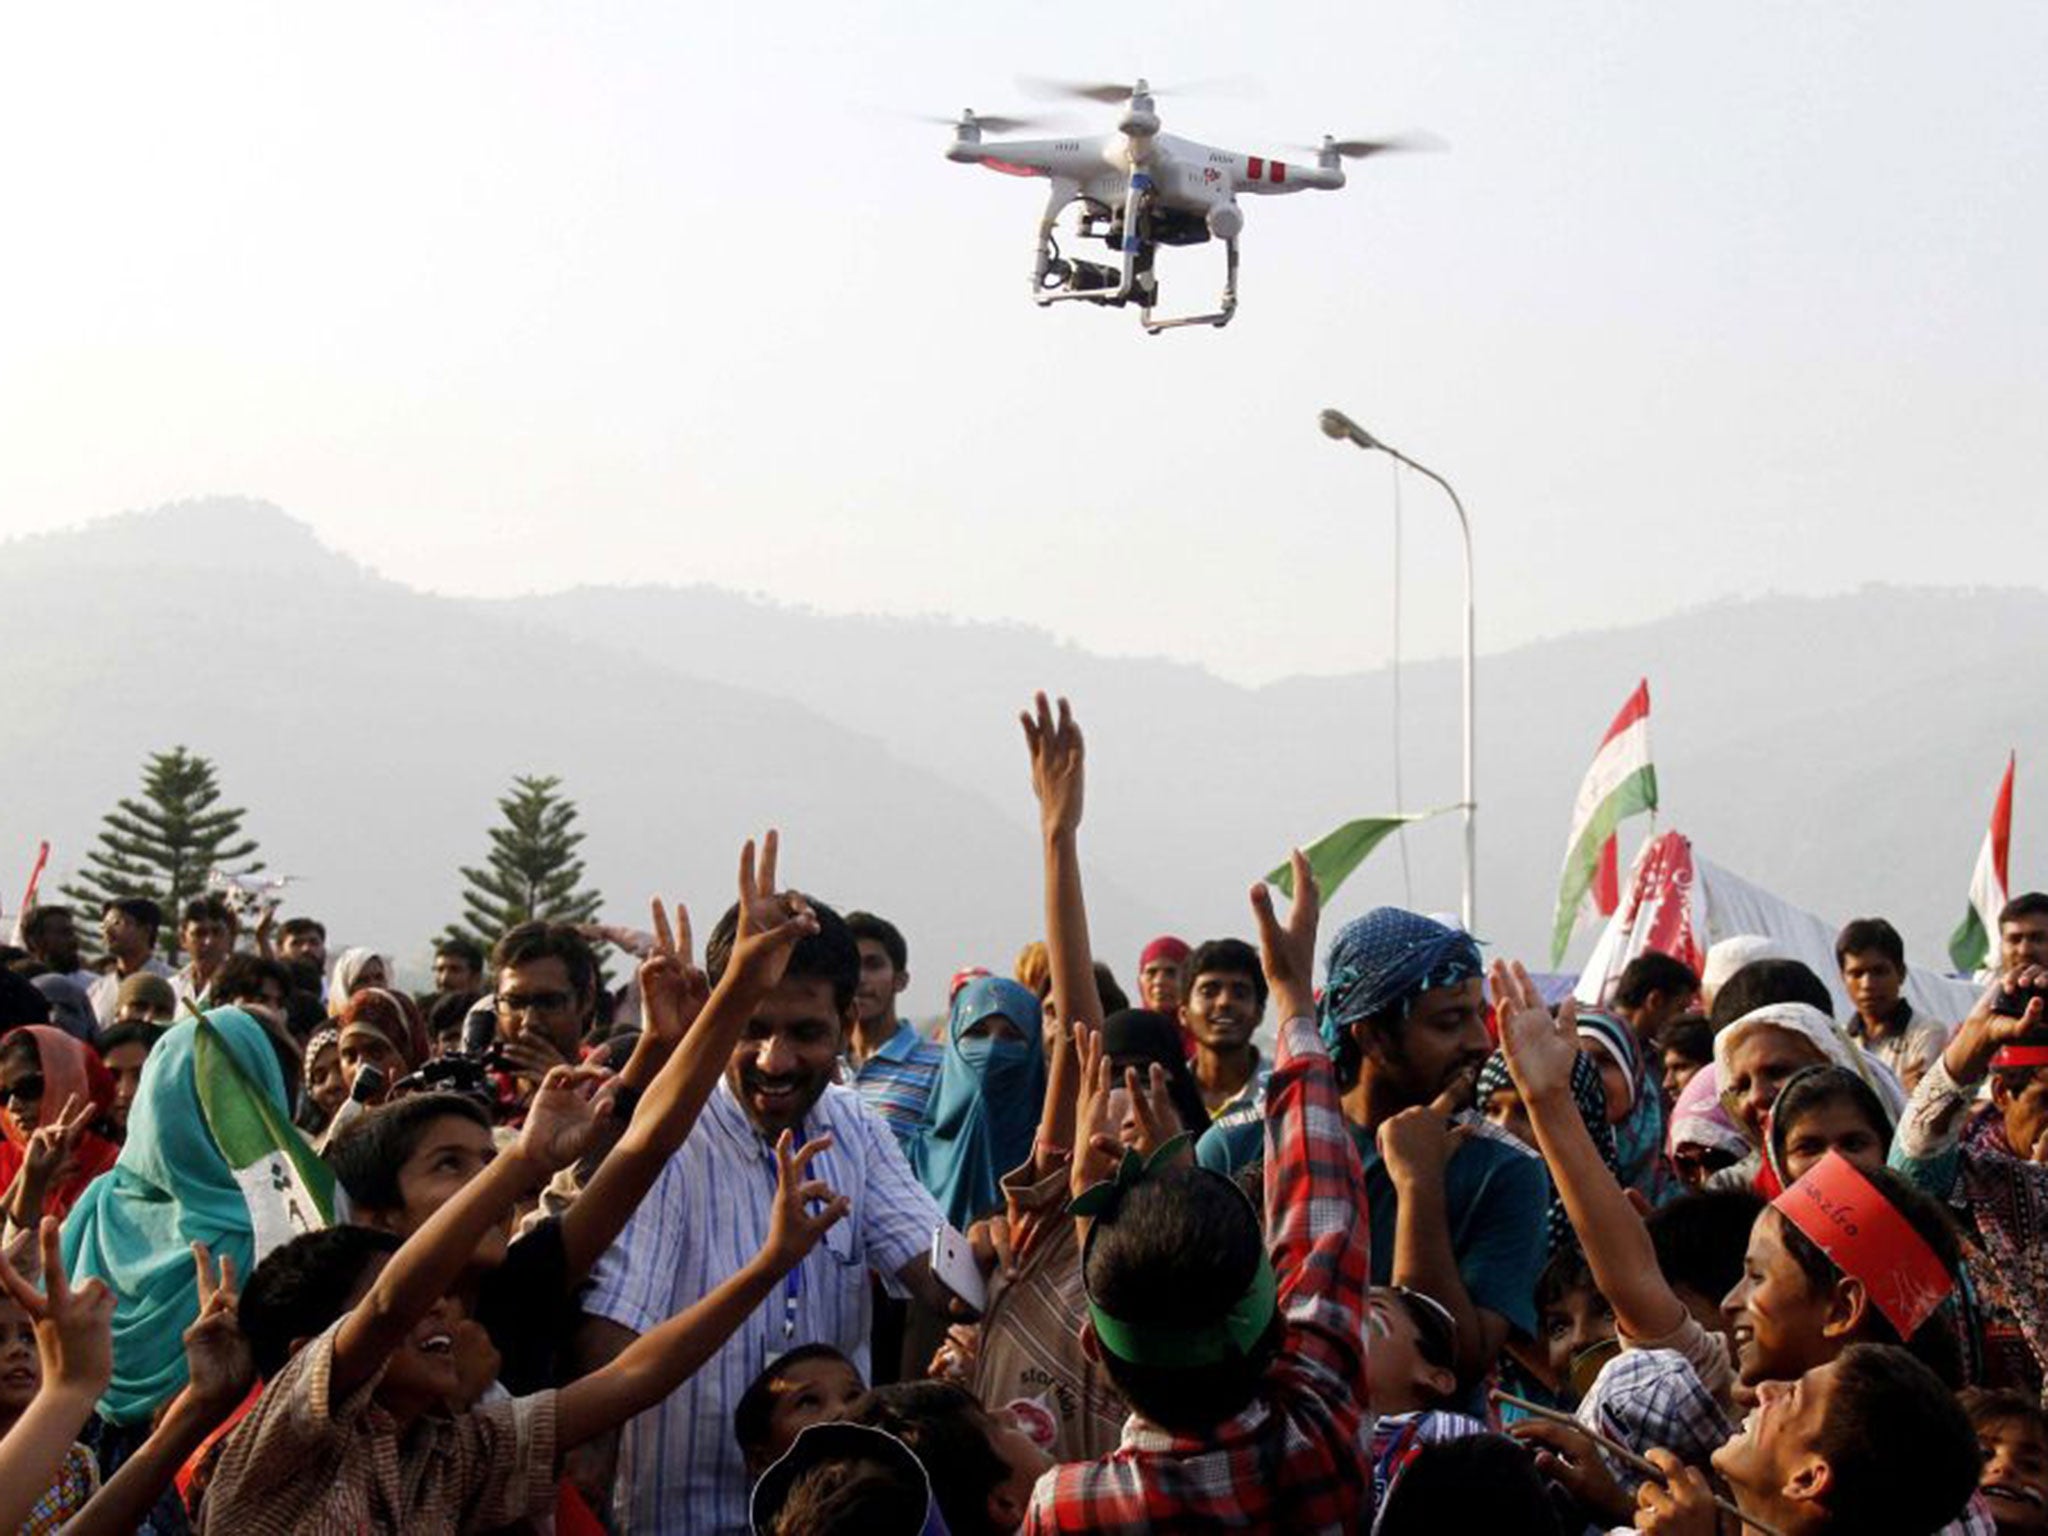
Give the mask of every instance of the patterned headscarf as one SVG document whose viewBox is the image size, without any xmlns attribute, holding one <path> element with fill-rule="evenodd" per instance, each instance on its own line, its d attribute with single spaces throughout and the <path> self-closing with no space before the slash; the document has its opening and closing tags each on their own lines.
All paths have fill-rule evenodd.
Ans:
<svg viewBox="0 0 2048 1536">
<path fill-rule="evenodd" d="M 1571 1069 L 1570 1090 L 1573 1101 L 1604 1165 L 1619 1178 L 1614 1131 L 1607 1121 L 1605 1094 L 1598 1068 L 1592 1058 L 1580 1053 Z M 1515 1088 L 1503 1054 L 1495 1050 L 1482 1067 L 1476 1082 L 1476 1103 L 1483 1113 L 1494 1093 Z M 1552 1183 L 1548 1215 L 1548 1247 L 1551 1254 L 1574 1241 L 1574 1234 L 1561 1197 Z"/>
<path fill-rule="evenodd" d="M 1404 909 L 1382 906 L 1352 921 L 1339 931 L 1328 952 L 1326 983 L 1319 1010 L 1318 1030 L 1337 1067 L 1340 1083 L 1355 1080 L 1359 1049 L 1352 1032 L 1359 1022 L 1397 1008 L 1404 1020 L 1410 1003 L 1423 992 L 1454 985 L 1481 976 L 1483 968 L 1477 944 L 1469 934 Z"/>
</svg>

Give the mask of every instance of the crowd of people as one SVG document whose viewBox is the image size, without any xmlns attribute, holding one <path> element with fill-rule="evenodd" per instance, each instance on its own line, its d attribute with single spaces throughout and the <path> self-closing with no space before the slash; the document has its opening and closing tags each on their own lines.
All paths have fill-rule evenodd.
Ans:
<svg viewBox="0 0 2048 1536">
<path fill-rule="evenodd" d="M 1904 1001 L 1905 945 L 1882 918 L 1849 922 L 1835 946 L 1841 992 L 1759 936 L 1724 939 L 1702 961 L 1642 953 L 1597 1006 L 1547 1002 L 1537 980 L 1451 923 L 1381 907 L 1323 936 L 1314 872 L 1296 853 L 1288 899 L 1254 885 L 1242 936 L 1147 945 L 1124 992 L 1092 949 L 1080 857 L 1086 750 L 1069 707 L 1039 697 L 1022 720 L 1043 856 L 1045 933 L 1008 970 L 961 969 L 935 1029 L 901 1017 L 910 950 L 889 920 L 786 887 L 774 831 L 741 850 L 735 898 L 698 948 L 688 910 L 654 902 L 649 933 L 531 921 L 482 946 L 444 940 L 422 996 L 373 948 L 331 955 L 317 919 L 242 924 L 220 896 L 184 905 L 170 966 L 157 904 L 141 894 L 105 904 L 94 966 L 69 908 L 32 908 L 0 965 L 0 1531 L 833 1533 L 1444 1532 L 1900 1536 L 2048 1532 L 2048 894 L 2017 897 L 2000 918 L 2001 961 L 1966 1019 L 1922 1018 Z"/>
</svg>

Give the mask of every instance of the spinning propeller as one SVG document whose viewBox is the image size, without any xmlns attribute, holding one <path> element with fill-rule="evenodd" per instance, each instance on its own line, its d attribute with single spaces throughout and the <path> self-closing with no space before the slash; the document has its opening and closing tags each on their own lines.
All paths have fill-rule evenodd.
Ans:
<svg viewBox="0 0 2048 1536">
<path fill-rule="evenodd" d="M 1379 139 L 1360 139 L 1338 140 L 1327 137 L 1318 144 L 1299 143 L 1286 147 L 1317 155 L 1331 153 L 1345 159 L 1361 159 L 1386 152 L 1440 152 L 1448 147 L 1442 139 L 1427 133 L 1411 133 Z"/>
<path fill-rule="evenodd" d="M 1085 82 L 1054 80 L 1038 77 L 1024 77 L 1018 82 L 1025 93 L 1047 99 L 1079 99 L 1114 106 L 1123 104 L 1140 94 L 1149 96 L 1228 95 L 1245 96 L 1251 94 L 1249 80 L 1243 76 L 1228 76 L 1158 87 L 1141 78 L 1134 82 Z"/>
<path fill-rule="evenodd" d="M 910 114 L 913 120 L 957 129 L 970 125 L 992 134 L 1005 135 L 1030 129 L 1056 126 L 1056 119 L 1046 117 L 986 115 L 977 114 L 971 109 L 964 109 L 957 117 L 932 114 Z"/>
</svg>

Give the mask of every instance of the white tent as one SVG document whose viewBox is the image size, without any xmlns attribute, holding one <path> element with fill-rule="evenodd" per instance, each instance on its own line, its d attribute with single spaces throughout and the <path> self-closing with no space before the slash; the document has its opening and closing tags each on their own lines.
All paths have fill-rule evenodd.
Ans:
<svg viewBox="0 0 2048 1536">
<path fill-rule="evenodd" d="M 1745 934 L 1763 935 L 1775 941 L 1783 954 L 1807 964 L 1831 989 L 1837 1018 L 1849 1019 L 1854 1011 L 1841 984 L 1832 946 L 1839 927 L 1694 854 L 1689 840 L 1674 830 L 1648 840 L 1635 858 L 1623 898 L 1583 969 L 1574 993 L 1585 1004 L 1604 1002 L 1627 962 L 1649 949 L 1672 954 L 1699 970 L 1708 948 L 1723 939 Z M 1905 995 L 1916 1016 L 1955 1025 L 1968 1014 L 1981 990 L 1975 984 L 1914 963 L 1911 955 Z"/>
</svg>

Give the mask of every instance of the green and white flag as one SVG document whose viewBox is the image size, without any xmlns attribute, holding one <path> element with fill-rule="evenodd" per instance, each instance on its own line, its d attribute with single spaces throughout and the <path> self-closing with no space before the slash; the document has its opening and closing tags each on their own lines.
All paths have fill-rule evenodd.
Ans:
<svg viewBox="0 0 2048 1536">
<path fill-rule="evenodd" d="M 1949 944 L 1950 957 L 1957 970 L 1967 976 L 1992 967 L 1996 952 L 1998 915 L 2008 899 L 2008 862 L 2014 770 L 2016 754 L 2010 756 L 1973 873 L 1965 918 L 1952 935 Z"/>
<path fill-rule="evenodd" d="M 1551 965 L 1561 961 L 1587 899 L 1600 916 L 1612 916 L 1619 902 L 1617 825 L 1626 817 L 1657 808 L 1657 785 L 1648 742 L 1649 693 L 1643 679 L 1612 722 L 1578 791 L 1560 886 L 1554 924 Z"/>
<path fill-rule="evenodd" d="M 1392 833 L 1407 825 L 1429 819 L 1452 807 L 1444 807 L 1424 812 L 1356 819 L 1343 825 L 1304 849 L 1323 902 L 1327 903 L 1344 880 Z M 1291 898 L 1294 893 L 1291 861 L 1284 861 L 1264 878 Z"/>
<path fill-rule="evenodd" d="M 247 1075 L 212 1024 L 202 1017 L 196 1022 L 194 1078 L 206 1124 L 242 1190 L 251 1218 L 254 1263 L 299 1234 L 325 1228 L 332 1220 L 334 1176 L 282 1112 Z"/>
</svg>

